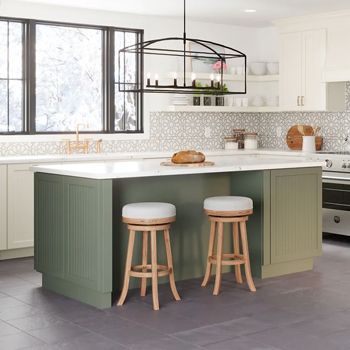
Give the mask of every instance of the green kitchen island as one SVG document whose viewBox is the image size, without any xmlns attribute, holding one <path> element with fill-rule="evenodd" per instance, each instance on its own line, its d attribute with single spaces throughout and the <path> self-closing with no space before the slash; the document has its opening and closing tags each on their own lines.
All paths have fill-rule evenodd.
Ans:
<svg viewBox="0 0 350 350">
<path fill-rule="evenodd" d="M 128 233 L 121 220 L 121 208 L 127 203 L 147 201 L 163 201 L 173 203 L 177 209 L 177 219 L 170 230 L 176 281 L 204 276 L 208 245 L 209 223 L 203 212 L 203 201 L 206 197 L 224 195 L 241 195 L 251 197 L 254 201 L 254 213 L 248 221 L 249 245 L 253 276 L 260 278 L 265 278 L 313 269 L 313 258 L 321 254 L 321 197 L 322 193 L 321 164 L 303 157 L 286 157 L 266 155 L 229 155 L 208 157 L 216 165 L 209 167 L 193 168 L 160 166 L 161 159 L 150 159 L 34 166 L 35 176 L 35 269 L 42 273 L 42 283 L 45 288 L 99 308 L 111 307 L 122 285 Z M 135 242 L 134 259 L 137 264 L 141 258 L 140 239 Z M 159 239 L 158 261 L 165 259 L 162 239 Z M 231 235 L 225 235 L 225 247 L 228 252 L 232 246 Z M 139 280 L 133 280 L 130 287 L 138 287 Z"/>
</svg>

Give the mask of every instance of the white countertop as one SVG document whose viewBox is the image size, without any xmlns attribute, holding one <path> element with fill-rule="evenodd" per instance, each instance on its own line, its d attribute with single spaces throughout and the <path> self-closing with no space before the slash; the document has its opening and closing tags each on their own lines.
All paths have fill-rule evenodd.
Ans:
<svg viewBox="0 0 350 350">
<path fill-rule="evenodd" d="M 264 153 L 255 151 L 251 153 L 247 151 L 236 153 L 229 152 L 225 155 L 218 155 L 207 153 L 207 161 L 215 162 L 214 166 L 202 167 L 188 167 L 166 166 L 159 165 L 161 162 L 169 160 L 169 158 L 144 159 L 109 161 L 94 163 L 85 162 L 34 166 L 33 165 L 32 170 L 38 172 L 86 178 L 98 179 L 133 178 L 138 177 L 161 176 L 226 172 L 279 169 L 313 167 L 322 166 L 323 162 L 311 160 L 306 156 L 300 156 L 292 156 L 290 152 L 288 157 L 277 152 Z"/>
<path fill-rule="evenodd" d="M 76 162 L 85 161 L 104 161 L 126 159 L 136 159 L 159 158 L 165 158 L 170 157 L 176 151 L 170 151 L 166 152 L 131 152 L 109 153 L 102 153 L 98 154 L 94 153 L 86 154 L 73 154 L 69 155 L 65 154 L 43 155 L 0 156 L 0 164 L 25 164 L 48 163 Z M 277 150 L 269 149 L 247 150 L 223 150 L 209 151 L 203 151 L 207 156 L 222 155 L 232 155 L 243 154 L 247 155 L 254 154 L 258 154 L 287 156 L 305 156 L 301 151 Z"/>
</svg>

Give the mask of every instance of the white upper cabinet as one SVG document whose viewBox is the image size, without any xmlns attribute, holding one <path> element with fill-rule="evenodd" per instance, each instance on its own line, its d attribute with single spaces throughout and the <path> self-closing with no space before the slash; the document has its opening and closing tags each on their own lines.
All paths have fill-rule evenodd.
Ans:
<svg viewBox="0 0 350 350">
<path fill-rule="evenodd" d="M 281 34 L 280 45 L 280 105 L 282 109 L 289 110 L 326 110 L 326 85 L 323 80 L 323 74 L 325 65 L 326 53 L 326 29 L 318 29 L 314 30 L 300 31 Z"/>
<path fill-rule="evenodd" d="M 8 245 L 8 249 L 24 248 L 33 246 L 34 236 L 34 177 L 33 173 L 30 169 L 31 165 L 27 164 L 21 164 L 17 165 L 8 165 Z"/>
<path fill-rule="evenodd" d="M 7 249 L 7 166 L 5 165 L 0 165 L 0 250 L 4 250 Z"/>
</svg>

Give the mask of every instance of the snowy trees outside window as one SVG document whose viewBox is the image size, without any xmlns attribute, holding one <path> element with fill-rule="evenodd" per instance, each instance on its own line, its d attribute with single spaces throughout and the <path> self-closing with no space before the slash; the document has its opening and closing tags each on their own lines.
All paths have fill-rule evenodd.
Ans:
<svg viewBox="0 0 350 350">
<path fill-rule="evenodd" d="M 88 124 L 90 132 L 142 132 L 141 111 L 142 96 L 140 94 L 119 92 L 118 83 L 119 72 L 118 51 L 124 47 L 139 42 L 142 30 L 125 30 L 109 27 L 75 25 L 28 20 L 0 19 L 0 133 L 56 133 L 73 132 L 78 123 Z M 136 56 L 131 55 L 121 64 L 122 74 L 126 73 L 129 81 L 135 82 L 138 75 L 138 71 Z"/>
</svg>

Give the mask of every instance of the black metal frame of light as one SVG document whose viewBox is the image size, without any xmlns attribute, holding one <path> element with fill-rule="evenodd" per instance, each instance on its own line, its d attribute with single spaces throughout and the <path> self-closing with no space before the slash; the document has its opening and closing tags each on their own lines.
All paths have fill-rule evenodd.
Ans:
<svg viewBox="0 0 350 350">
<path fill-rule="evenodd" d="M 245 54 L 235 49 L 215 42 L 199 39 L 188 38 L 186 32 L 186 0 L 184 0 L 184 28 L 183 37 L 171 37 L 139 42 L 139 43 L 125 47 L 119 51 L 118 59 L 119 71 L 119 92 L 126 92 L 165 93 L 188 94 L 193 94 L 206 93 L 220 95 L 247 94 L 247 58 Z M 173 84 L 160 84 L 157 79 L 153 85 L 148 77 L 145 84 L 144 72 L 145 56 L 147 55 L 183 57 L 183 84 L 178 84 L 177 78 L 174 78 Z M 220 64 L 219 74 L 220 78 L 215 84 L 212 79 L 210 86 L 203 87 L 197 85 L 194 78 L 188 86 L 186 82 L 188 74 L 186 60 L 190 58 L 208 58 L 217 60 Z M 230 59 L 237 59 L 235 58 L 244 59 L 244 70 L 243 81 L 244 89 L 241 91 L 230 91 L 225 89 L 224 72 L 224 64 Z M 125 73 L 121 76 L 120 71 L 120 67 L 127 54 L 136 54 L 139 67 L 138 71 L 140 72 L 135 82 L 127 82 Z M 182 42 L 183 46 L 183 50 L 177 49 L 159 48 L 153 47 L 156 43 L 175 42 Z M 192 51 L 187 48 L 187 44 L 191 42 L 200 45 L 205 51 Z M 219 47 L 223 52 L 219 52 L 212 47 Z"/>
<path fill-rule="evenodd" d="M 143 95 L 141 92 L 137 94 L 137 126 L 136 130 L 127 130 L 115 131 L 115 125 L 114 121 L 115 109 L 114 103 L 115 85 L 120 83 L 114 81 L 114 56 L 118 55 L 114 51 L 114 35 L 117 30 L 125 33 L 129 32 L 136 33 L 138 42 L 142 42 L 144 30 L 138 29 L 114 27 L 50 21 L 5 17 L 0 16 L 0 20 L 4 21 L 22 23 L 24 27 L 23 32 L 23 75 L 22 80 L 24 81 L 23 88 L 23 131 L 19 132 L 0 132 L 0 134 L 7 135 L 54 134 L 65 134 L 74 133 L 74 131 L 38 132 L 35 129 L 36 108 L 35 87 L 35 70 L 36 66 L 35 61 L 35 51 L 36 25 L 47 25 L 97 29 L 102 31 L 102 77 L 103 103 L 102 107 L 103 121 L 103 130 L 97 131 L 81 131 L 85 133 L 111 133 L 116 134 L 120 133 L 127 134 L 132 134 L 143 133 Z M 140 67 L 137 63 L 136 70 Z M 137 71 L 137 74 L 141 73 Z"/>
</svg>

